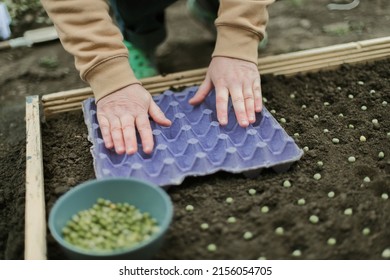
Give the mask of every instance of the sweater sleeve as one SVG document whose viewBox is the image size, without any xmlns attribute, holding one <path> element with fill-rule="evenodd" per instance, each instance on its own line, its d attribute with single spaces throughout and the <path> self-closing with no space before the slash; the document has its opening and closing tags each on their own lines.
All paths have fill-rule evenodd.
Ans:
<svg viewBox="0 0 390 280">
<path fill-rule="evenodd" d="M 258 64 L 258 42 L 264 37 L 266 25 L 268 21 L 268 15 L 267 6 L 273 3 L 275 0 L 220 0 L 220 5 L 217 18 L 215 22 L 217 30 L 217 39 L 215 49 L 212 56 L 222 56 L 241 59 Z"/>
<path fill-rule="evenodd" d="M 140 83 L 135 77 L 128 61 L 128 52 L 122 41 L 123 39 L 120 31 L 113 22 L 109 14 L 109 7 L 106 0 L 41 0 L 41 2 L 55 26 L 64 49 L 75 57 L 75 65 L 80 74 L 81 79 L 89 83 L 93 91 L 97 101 L 103 97 L 113 92 L 131 84 Z"/>
</svg>

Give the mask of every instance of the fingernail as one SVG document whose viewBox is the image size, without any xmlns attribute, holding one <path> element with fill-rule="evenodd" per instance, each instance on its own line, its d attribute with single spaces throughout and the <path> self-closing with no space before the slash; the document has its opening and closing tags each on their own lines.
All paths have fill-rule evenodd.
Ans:
<svg viewBox="0 0 390 280">
<path fill-rule="evenodd" d="M 251 122 L 255 121 L 255 116 L 254 115 L 250 115 L 249 118 L 250 123 Z"/>
<path fill-rule="evenodd" d="M 241 124 L 245 126 L 249 124 L 247 120 L 246 119 L 242 119 L 241 122 Z"/>
<path fill-rule="evenodd" d="M 226 124 L 227 123 L 227 119 L 225 118 L 221 118 L 220 121 L 221 124 Z"/>
</svg>

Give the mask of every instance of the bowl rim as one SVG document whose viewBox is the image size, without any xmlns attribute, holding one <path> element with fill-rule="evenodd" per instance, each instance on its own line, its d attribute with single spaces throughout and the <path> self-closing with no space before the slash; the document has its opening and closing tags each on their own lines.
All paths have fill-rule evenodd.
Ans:
<svg viewBox="0 0 390 280">
<path fill-rule="evenodd" d="M 48 220 L 50 233 L 57 242 L 64 248 L 77 254 L 86 255 L 93 257 L 112 257 L 119 256 L 139 250 L 146 245 L 152 243 L 163 236 L 168 229 L 173 217 L 173 205 L 169 196 L 163 188 L 150 182 L 135 178 L 118 177 L 112 178 L 92 179 L 77 185 L 59 197 L 55 202 L 50 211 Z M 54 228 L 54 215 L 58 210 L 58 206 L 69 197 L 83 189 L 88 188 L 97 183 L 102 184 L 106 182 L 112 182 L 115 181 L 124 181 L 141 184 L 156 191 L 163 199 L 166 203 L 167 207 L 167 212 L 160 226 L 160 230 L 154 234 L 147 240 L 145 240 L 127 249 L 121 249 L 105 252 L 106 251 L 98 252 L 89 251 L 73 245 L 65 241 L 59 232 Z"/>
</svg>

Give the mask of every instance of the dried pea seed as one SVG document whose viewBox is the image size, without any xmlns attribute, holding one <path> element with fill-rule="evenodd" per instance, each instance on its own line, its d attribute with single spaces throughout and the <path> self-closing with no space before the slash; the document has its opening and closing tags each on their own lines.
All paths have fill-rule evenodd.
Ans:
<svg viewBox="0 0 390 280">
<path fill-rule="evenodd" d="M 363 235 L 367 235 L 366 236 L 370 234 L 371 230 L 367 227 L 362 230 Z"/>
<path fill-rule="evenodd" d="M 318 223 L 319 221 L 319 220 L 318 216 L 314 215 L 312 215 L 309 217 L 309 221 L 314 224 Z"/>
<path fill-rule="evenodd" d="M 228 223 L 235 223 L 236 222 L 236 218 L 234 217 L 229 217 L 227 220 Z"/>
<path fill-rule="evenodd" d="M 334 144 L 338 144 L 340 142 L 338 138 L 333 138 L 332 141 Z"/>
<path fill-rule="evenodd" d="M 210 227 L 209 226 L 208 223 L 203 223 L 200 225 L 201 229 L 206 230 Z"/>
<path fill-rule="evenodd" d="M 353 156 L 349 156 L 351 157 L 348 157 L 348 161 L 351 163 L 355 162 L 356 160 L 357 159 Z"/>
<path fill-rule="evenodd" d="M 385 155 L 384 152 L 382 152 L 382 151 L 378 153 L 378 158 L 383 159 Z"/>
<path fill-rule="evenodd" d="M 233 203 L 234 199 L 231 197 L 227 197 L 226 199 L 226 203 L 230 204 Z"/>
<path fill-rule="evenodd" d="M 382 253 L 382 258 L 386 258 L 386 259 L 390 258 L 390 248 L 386 248 Z"/>
<path fill-rule="evenodd" d="M 371 181 L 370 177 L 367 176 L 362 180 L 367 183 Z"/>
<path fill-rule="evenodd" d="M 283 187 L 287 188 L 291 187 L 291 184 L 289 180 L 285 180 L 283 183 Z"/>
<path fill-rule="evenodd" d="M 387 200 L 389 197 L 387 193 L 382 193 L 381 197 L 383 200 Z"/>
<path fill-rule="evenodd" d="M 317 174 L 314 174 L 313 178 L 316 180 L 320 180 L 321 178 L 321 174 L 319 173 L 315 173 Z"/>
<path fill-rule="evenodd" d="M 332 191 L 330 191 L 329 193 L 328 191 L 328 196 L 329 198 L 333 198 L 335 195 L 336 194 Z"/>
<path fill-rule="evenodd" d="M 282 227 L 278 227 L 275 229 L 275 233 L 278 235 L 283 235 L 284 233 L 284 228 Z"/>
<path fill-rule="evenodd" d="M 304 205 L 306 202 L 304 198 L 300 198 L 302 199 L 299 199 L 297 203 L 299 204 L 297 205 Z"/>
<path fill-rule="evenodd" d="M 212 243 L 207 246 L 207 250 L 210 252 L 215 252 L 217 250 L 217 246 L 214 244 Z"/>
<path fill-rule="evenodd" d="M 245 240 L 249 240 L 249 239 L 253 238 L 253 234 L 249 231 L 248 231 L 244 233 L 243 237 Z"/>
<path fill-rule="evenodd" d="M 269 207 L 268 206 L 264 206 L 261 208 L 261 212 L 264 213 L 268 213 L 269 211 Z"/>
<path fill-rule="evenodd" d="M 251 195 L 255 195 L 256 194 L 256 190 L 252 188 L 248 190 L 248 193 Z"/>
<path fill-rule="evenodd" d="M 353 214 L 353 209 L 352 208 L 348 208 L 344 210 L 344 214 L 349 216 Z"/>
<path fill-rule="evenodd" d="M 192 205 L 187 205 L 185 208 L 186 211 L 190 212 L 194 210 L 194 206 Z"/>
<path fill-rule="evenodd" d="M 332 237 L 328 239 L 327 242 L 328 245 L 332 245 L 331 246 L 336 244 L 336 239 Z"/>
<path fill-rule="evenodd" d="M 297 249 L 298 250 L 294 250 L 292 253 L 292 256 L 296 257 L 300 257 L 302 255 L 301 251 Z"/>
</svg>

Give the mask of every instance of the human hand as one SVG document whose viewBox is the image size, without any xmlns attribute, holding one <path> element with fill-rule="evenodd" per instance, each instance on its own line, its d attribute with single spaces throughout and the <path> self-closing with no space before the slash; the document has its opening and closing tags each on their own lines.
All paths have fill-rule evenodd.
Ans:
<svg viewBox="0 0 390 280">
<path fill-rule="evenodd" d="M 192 105 L 196 105 L 202 102 L 207 96 L 211 90 L 215 87 L 216 93 L 216 106 L 218 122 L 222 125 L 226 125 L 228 121 L 227 112 L 229 94 L 231 97 L 237 120 L 240 126 L 246 127 L 251 123 L 255 123 L 255 113 L 262 111 L 262 95 L 261 90 L 260 77 L 257 66 L 253 63 L 243 60 L 225 57 L 214 57 L 209 66 L 205 79 L 194 96 L 188 101 Z"/>
<path fill-rule="evenodd" d="M 116 153 L 121 154 L 126 153 L 131 155 L 137 152 L 137 147 L 136 128 L 140 135 L 144 153 L 151 154 L 154 144 L 152 132 L 148 115 L 149 114 L 156 123 L 165 126 L 171 125 L 171 121 L 165 117 L 165 115 L 153 100 L 149 92 L 138 84 L 133 84 L 104 97 L 97 102 L 97 117 L 105 145 L 107 149 L 115 148 Z"/>
</svg>

